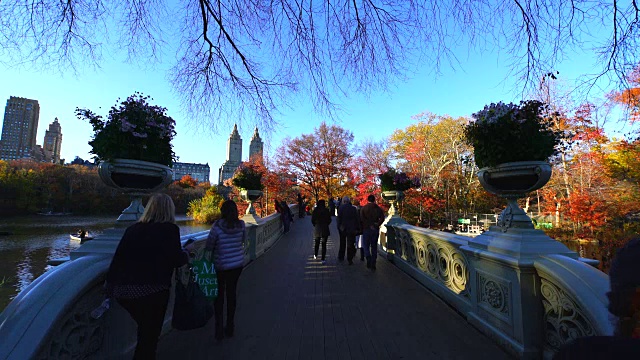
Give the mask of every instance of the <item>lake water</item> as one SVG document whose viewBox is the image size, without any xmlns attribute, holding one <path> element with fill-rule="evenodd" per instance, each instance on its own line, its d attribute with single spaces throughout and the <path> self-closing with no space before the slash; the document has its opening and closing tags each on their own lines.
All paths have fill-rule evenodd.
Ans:
<svg viewBox="0 0 640 360">
<path fill-rule="evenodd" d="M 81 228 L 88 230 L 92 235 L 100 235 L 104 230 L 113 226 L 117 217 L 109 216 L 95 216 L 91 217 L 71 216 L 27 216 L 23 217 L 0 218 L 0 234 L 7 232 L 11 235 L 0 235 L 0 311 L 36 278 L 51 268 L 47 263 L 50 260 L 69 256 L 70 252 L 81 245 L 70 241 L 69 233 L 74 233 Z M 198 224 L 183 216 L 178 216 L 177 221 L 182 235 L 208 230 L 211 226 Z"/>
</svg>

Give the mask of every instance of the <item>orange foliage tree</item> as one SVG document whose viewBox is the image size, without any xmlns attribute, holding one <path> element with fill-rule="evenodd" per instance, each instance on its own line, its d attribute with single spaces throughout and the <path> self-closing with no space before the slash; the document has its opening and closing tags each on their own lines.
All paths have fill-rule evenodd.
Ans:
<svg viewBox="0 0 640 360">
<path fill-rule="evenodd" d="M 640 64 L 635 69 L 630 72 L 626 79 L 629 86 L 622 90 L 613 92 L 608 95 L 609 99 L 618 104 L 622 105 L 628 113 L 630 122 L 637 122 L 640 118 Z"/>
<path fill-rule="evenodd" d="M 279 151 L 276 160 L 279 168 L 285 172 L 295 176 L 299 186 L 303 189 L 304 193 L 310 194 L 316 201 L 322 197 L 329 198 L 341 195 L 341 188 L 347 183 L 350 172 L 349 164 L 352 157 L 352 148 L 353 134 L 337 125 L 328 125 L 324 122 L 310 134 L 305 134 L 293 139 L 289 138 L 285 139 Z"/>
<path fill-rule="evenodd" d="M 185 174 L 181 179 L 176 181 L 175 183 L 179 186 L 183 188 L 194 188 L 198 184 L 197 180 L 192 177 L 188 174 Z"/>
</svg>

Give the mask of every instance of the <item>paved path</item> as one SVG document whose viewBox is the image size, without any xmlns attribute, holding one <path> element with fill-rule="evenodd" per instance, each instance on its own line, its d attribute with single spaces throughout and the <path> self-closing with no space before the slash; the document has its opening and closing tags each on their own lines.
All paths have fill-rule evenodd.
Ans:
<svg viewBox="0 0 640 360">
<path fill-rule="evenodd" d="M 467 323 L 461 316 L 418 283 L 386 260 L 378 258 L 377 271 L 372 273 L 358 257 L 352 266 L 337 261 L 338 242 L 334 219 L 329 240 L 326 266 L 313 259 L 312 227 L 309 216 L 294 222 L 290 233 L 282 238 L 271 250 L 244 269 L 239 282 L 235 337 L 218 342 L 214 338 L 213 318 L 205 328 L 191 331 L 173 331 L 162 339 L 158 350 L 160 359 L 367 359 L 464 359 L 480 357 L 494 360 L 511 358 L 489 339 Z"/>
</svg>

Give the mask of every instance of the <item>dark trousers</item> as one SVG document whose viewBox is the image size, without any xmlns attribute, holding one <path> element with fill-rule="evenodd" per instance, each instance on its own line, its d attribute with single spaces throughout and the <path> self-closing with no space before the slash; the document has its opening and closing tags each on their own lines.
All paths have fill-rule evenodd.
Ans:
<svg viewBox="0 0 640 360">
<path fill-rule="evenodd" d="M 338 258 L 340 261 L 344 260 L 345 254 L 346 244 L 347 240 L 347 236 L 346 232 L 342 231 L 339 231 L 339 245 Z"/>
<path fill-rule="evenodd" d="M 363 231 L 363 242 L 365 255 L 368 263 L 375 266 L 376 261 L 377 257 L 377 244 L 378 240 L 379 232 L 378 228 L 368 228 Z"/>
<path fill-rule="evenodd" d="M 347 234 L 346 237 L 347 255 L 347 259 L 350 263 L 352 261 L 356 253 L 356 249 L 355 245 L 356 239 L 356 235 L 354 234 Z"/>
<path fill-rule="evenodd" d="M 223 309 L 226 296 L 227 306 L 227 317 L 226 321 L 227 327 L 233 329 L 234 327 L 234 320 L 237 301 L 237 284 L 243 268 L 236 268 L 238 269 L 224 270 L 217 271 L 218 295 L 214 302 L 216 332 L 221 334 L 223 327 Z"/>
<path fill-rule="evenodd" d="M 326 254 L 326 248 L 328 237 L 329 236 L 326 236 L 322 237 L 315 237 L 315 253 L 314 253 L 317 257 L 320 244 L 320 240 L 322 239 L 322 260 L 325 260 Z"/>
<path fill-rule="evenodd" d="M 284 233 L 288 233 L 290 229 L 290 227 L 291 217 L 286 213 L 285 213 L 281 215 L 281 217 L 283 225 L 283 229 Z"/>
<path fill-rule="evenodd" d="M 344 260 L 345 252 L 346 247 L 347 260 L 352 261 L 355 255 L 356 250 L 355 245 L 356 238 L 355 234 L 349 234 L 345 231 L 340 231 L 340 242 L 338 256 L 338 260 Z"/>
<path fill-rule="evenodd" d="M 118 303 L 129 313 L 137 325 L 137 343 L 134 355 L 134 359 L 155 359 L 158 341 L 161 332 L 169 297 L 169 290 L 164 290 L 144 297 L 133 299 L 117 299 Z"/>
</svg>

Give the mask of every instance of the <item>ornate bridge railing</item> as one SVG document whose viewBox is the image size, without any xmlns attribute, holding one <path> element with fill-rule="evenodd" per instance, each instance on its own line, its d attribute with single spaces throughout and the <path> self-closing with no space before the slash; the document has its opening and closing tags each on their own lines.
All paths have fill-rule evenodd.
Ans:
<svg viewBox="0 0 640 360">
<path fill-rule="evenodd" d="M 609 288 L 608 276 L 579 259 L 576 253 L 547 237 L 539 230 L 521 230 L 506 232 L 492 230 L 474 238 L 411 226 L 401 221 L 397 217 L 383 227 L 382 240 L 388 259 L 401 269 L 416 279 L 462 314 L 468 321 L 511 353 L 521 358 L 550 358 L 559 347 L 577 337 L 593 335 L 611 335 L 612 327 L 608 317 L 606 294 Z"/>
<path fill-rule="evenodd" d="M 15 298 L 0 315 L 0 359 L 80 359 L 88 357 L 105 358 L 117 358 L 130 357 L 135 347 L 136 339 L 135 324 L 126 311 L 113 301 L 109 310 L 99 317 L 92 311 L 98 308 L 104 299 L 103 284 L 113 254 L 124 229 L 113 229 L 101 237 L 88 242 L 71 255 L 71 259 L 40 276 Z M 262 255 L 283 233 L 278 213 L 262 219 L 256 218 L 247 222 L 248 236 L 245 253 L 245 264 Z M 203 248 L 209 231 L 182 236 L 181 240 L 194 239 L 196 248 Z M 172 293 L 165 318 L 163 335 L 170 331 L 173 297 Z M 297 206 L 292 206 L 293 212 Z"/>
</svg>

